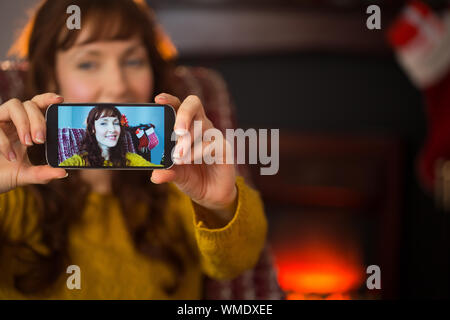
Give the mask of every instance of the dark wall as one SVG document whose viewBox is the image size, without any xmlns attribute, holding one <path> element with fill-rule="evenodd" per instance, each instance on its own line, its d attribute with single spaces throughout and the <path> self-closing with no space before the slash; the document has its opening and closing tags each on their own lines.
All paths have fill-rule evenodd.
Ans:
<svg viewBox="0 0 450 320">
<path fill-rule="evenodd" d="M 180 59 L 181 64 L 201 65 L 213 68 L 219 71 L 224 77 L 237 107 L 238 117 L 241 126 L 255 126 L 304 130 L 350 132 L 386 133 L 398 135 L 413 141 L 419 140 L 425 132 L 425 119 L 420 92 L 412 86 L 392 57 L 364 57 L 317 53 L 291 55 L 216 58 Z"/>
</svg>

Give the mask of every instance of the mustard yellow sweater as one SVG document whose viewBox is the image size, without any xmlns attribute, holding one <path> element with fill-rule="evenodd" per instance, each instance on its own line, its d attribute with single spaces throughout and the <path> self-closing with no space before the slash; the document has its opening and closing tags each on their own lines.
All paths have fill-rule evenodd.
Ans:
<svg viewBox="0 0 450 320">
<path fill-rule="evenodd" d="M 129 160 L 129 166 L 136 167 L 163 167 L 163 165 L 157 165 L 150 162 L 145 159 L 141 156 L 135 153 L 127 152 L 126 155 L 127 160 Z M 76 154 L 71 157 L 65 160 L 58 165 L 60 166 L 86 166 L 86 162 L 84 158 L 77 154 Z M 112 166 L 112 162 L 105 160 L 104 162 L 104 166 Z"/>
<path fill-rule="evenodd" d="M 169 184 L 169 197 L 165 214 L 169 223 L 167 233 L 171 233 L 175 227 L 175 221 L 181 221 L 188 235 L 186 241 L 197 252 L 200 258 L 194 259 L 181 255 L 186 264 L 186 272 L 177 291 L 171 297 L 164 293 L 163 287 L 174 282 L 174 273 L 164 262 L 148 258 L 135 249 L 120 211 L 118 201 L 114 196 L 90 193 L 80 224 L 73 225 L 69 231 L 69 252 L 72 264 L 79 266 L 81 271 L 81 289 L 68 289 L 66 282 L 70 274 L 62 273 L 50 294 L 33 296 L 30 298 L 50 299 L 202 299 L 202 273 L 217 279 L 230 279 L 255 265 L 264 244 L 267 230 L 267 223 L 259 193 L 246 185 L 242 177 L 237 177 L 238 203 L 234 217 L 225 227 L 217 229 L 208 229 L 196 213 L 196 207 L 190 198 L 178 190 L 175 185 Z M 31 195 L 23 188 L 18 188 L 0 195 L 0 235 L 11 241 L 24 238 L 22 223 L 26 222 L 25 226 L 28 242 L 32 247 L 45 253 L 46 249 L 41 242 L 40 231 L 33 231 L 35 212 L 34 202 L 25 200 Z M 18 273 L 23 268 L 20 261 L 14 258 L 14 249 L 4 244 L 0 249 L 0 299 L 28 299 L 13 287 L 13 275 Z"/>
</svg>

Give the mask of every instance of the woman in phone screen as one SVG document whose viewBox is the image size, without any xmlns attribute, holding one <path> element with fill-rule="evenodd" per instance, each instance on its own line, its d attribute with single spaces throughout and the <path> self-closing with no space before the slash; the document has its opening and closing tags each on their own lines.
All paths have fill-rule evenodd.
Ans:
<svg viewBox="0 0 450 320">
<path fill-rule="evenodd" d="M 148 161 L 141 156 L 135 153 L 127 152 L 125 144 L 125 131 L 122 127 L 120 120 L 122 116 L 120 112 L 117 108 L 110 106 L 102 106 L 100 105 L 90 110 L 86 122 L 87 123 L 86 134 L 81 143 L 80 152 L 61 162 L 58 166 L 95 166 L 93 167 L 105 166 L 124 167 L 128 166 L 137 167 L 141 166 L 146 167 L 161 167 L 164 165 L 157 165 Z"/>
<path fill-rule="evenodd" d="M 50 298 L 67 299 L 198 299 L 203 297 L 203 280 L 205 275 L 215 279 L 230 279 L 255 266 L 265 243 L 267 222 L 259 193 L 247 185 L 233 164 L 185 164 L 181 160 L 168 170 L 139 171 L 94 169 L 69 171 L 45 165 L 44 141 L 47 132 L 42 112 L 51 104 L 66 103 L 144 103 L 171 104 L 176 110 L 175 132 L 181 136 L 192 130 L 194 120 L 202 122 L 203 131 L 214 127 L 204 111 L 202 101 L 195 95 L 181 99 L 168 93 L 178 84 L 166 80 L 167 76 L 175 72 L 175 61 L 145 1 L 131 0 L 45 0 L 38 8 L 14 49 L 28 62 L 26 98 L 8 100 L 0 106 L 0 240 L 0 299 Z M 87 162 L 101 161 L 99 154 L 108 161 L 125 161 L 112 151 L 122 132 L 116 125 L 116 113 L 95 113 L 90 140 L 96 135 L 98 150 L 87 154 Z M 66 27 L 68 6 L 79 6 L 81 14 L 81 30 Z M 68 286 L 68 266 L 79 266 L 81 282 Z M 195 156 L 176 148 L 178 158 Z M 111 134 L 101 128 L 104 118 L 106 126 L 116 127 Z"/>
</svg>

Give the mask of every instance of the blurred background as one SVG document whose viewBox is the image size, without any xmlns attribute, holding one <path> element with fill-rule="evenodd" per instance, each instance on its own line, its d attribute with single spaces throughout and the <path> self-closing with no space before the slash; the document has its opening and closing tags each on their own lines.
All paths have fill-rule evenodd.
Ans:
<svg viewBox="0 0 450 320">
<path fill-rule="evenodd" d="M 280 169 L 276 176 L 259 176 L 259 166 L 252 166 L 254 182 L 263 195 L 270 224 L 269 238 L 276 263 L 280 283 L 290 299 L 328 299 L 441 298 L 450 296 L 448 218 L 449 212 L 436 208 L 434 194 L 424 191 L 417 178 L 415 164 L 427 133 L 427 122 L 423 91 L 414 86 L 398 63 L 386 37 L 388 29 L 407 1 L 318 0 L 148 0 L 158 18 L 178 49 L 180 64 L 205 66 L 219 71 L 226 81 L 237 111 L 238 125 L 243 128 L 280 128 Z M 26 21 L 26 10 L 36 4 L 35 0 L 13 0 L 0 3 L 0 59 L 4 59 L 17 29 Z M 377 264 L 381 270 L 381 290 L 368 290 L 366 286 L 366 267 Z M 381 30 L 368 30 L 366 9 L 372 3 L 381 7 Z M 439 14 L 448 4 L 446 0 L 424 1 Z"/>
</svg>

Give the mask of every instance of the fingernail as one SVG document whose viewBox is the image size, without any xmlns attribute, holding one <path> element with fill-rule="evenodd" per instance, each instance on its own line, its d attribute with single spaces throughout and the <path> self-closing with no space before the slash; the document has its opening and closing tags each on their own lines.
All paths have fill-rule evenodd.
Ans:
<svg viewBox="0 0 450 320">
<path fill-rule="evenodd" d="M 24 138 L 26 145 L 32 146 L 33 144 L 31 140 L 31 138 L 29 134 L 27 133 L 25 136 L 25 140 Z"/>
<path fill-rule="evenodd" d="M 180 136 L 185 136 L 183 135 L 187 134 L 188 131 L 185 129 L 182 128 L 178 128 L 174 130 L 177 135 Z"/>
<path fill-rule="evenodd" d="M 44 135 L 42 131 L 38 131 L 40 132 L 37 132 L 36 137 L 35 136 L 36 141 L 40 143 L 44 143 Z"/>
<path fill-rule="evenodd" d="M 65 176 L 59 178 L 57 179 L 62 179 L 68 177 L 69 174 L 66 172 Z"/>
<path fill-rule="evenodd" d="M 17 158 L 16 160 L 16 156 L 15 153 L 11 151 L 8 156 L 9 156 L 9 160 L 12 162 L 16 162 Z"/>
<path fill-rule="evenodd" d="M 54 98 L 61 98 L 63 97 L 57 94 L 55 94 Z"/>
<path fill-rule="evenodd" d="M 158 100 L 162 100 L 167 101 L 168 99 L 166 95 L 164 94 L 160 94 L 156 97 Z"/>
</svg>

